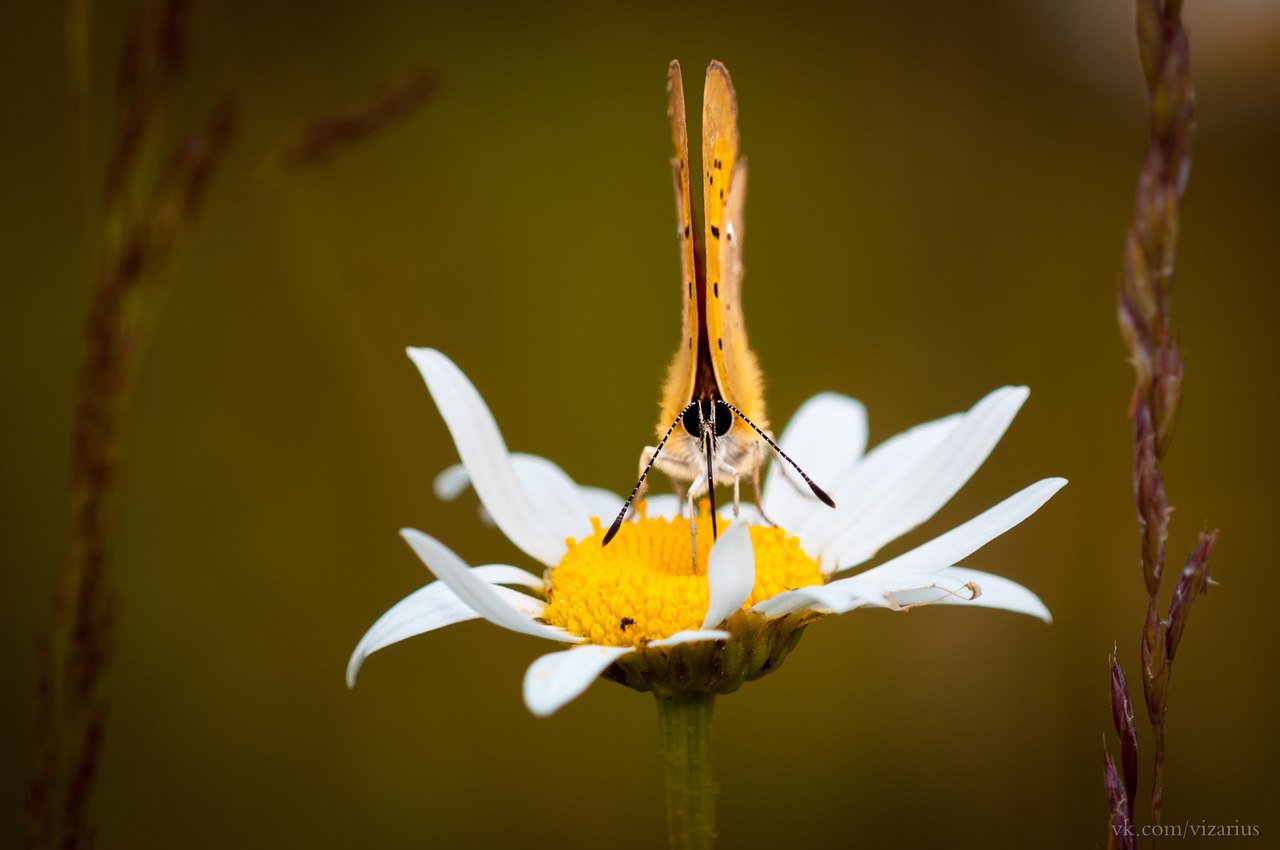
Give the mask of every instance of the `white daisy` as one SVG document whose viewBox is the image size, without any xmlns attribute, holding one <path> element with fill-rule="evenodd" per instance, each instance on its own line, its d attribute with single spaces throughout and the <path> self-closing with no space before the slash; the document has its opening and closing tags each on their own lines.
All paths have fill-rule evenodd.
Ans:
<svg viewBox="0 0 1280 850">
<path fill-rule="evenodd" d="M 725 693 L 777 667 L 808 624 L 829 615 L 869 606 L 898 611 L 934 603 L 1000 608 L 1051 620 L 1041 599 L 1017 582 L 957 564 L 1032 514 L 1067 482 L 1060 477 L 1040 480 L 945 534 L 872 568 L 846 575 L 872 558 L 882 546 L 932 517 L 974 473 L 998 442 L 1029 393 L 1025 387 L 998 388 L 967 411 L 909 429 L 866 453 L 866 411 L 858 401 L 836 394 L 824 393 L 806 401 L 783 432 L 778 443 L 834 497 L 835 511 L 820 503 L 785 465 L 775 465 L 762 489 L 762 512 L 778 526 L 767 525 L 749 504 L 712 546 L 709 514 L 699 516 L 697 562 L 691 558 L 690 526 L 673 495 L 649 498 L 606 549 L 599 518 L 612 518 L 623 505 L 617 494 L 577 484 L 549 459 L 509 452 L 490 411 L 471 382 L 446 355 L 432 349 L 409 349 L 454 439 L 462 462 L 439 476 L 435 491 L 448 500 L 473 485 L 488 516 L 515 545 L 546 569 L 541 576 L 510 565 L 469 566 L 443 544 L 420 531 L 405 529 L 401 534 L 438 580 L 407 596 L 381 616 L 358 643 L 347 666 L 350 687 L 367 655 L 400 640 L 477 617 L 511 630 L 572 646 L 538 657 L 524 677 L 524 699 L 534 715 L 547 716 L 583 692 L 600 674 L 661 696 L 692 692 Z"/>
</svg>

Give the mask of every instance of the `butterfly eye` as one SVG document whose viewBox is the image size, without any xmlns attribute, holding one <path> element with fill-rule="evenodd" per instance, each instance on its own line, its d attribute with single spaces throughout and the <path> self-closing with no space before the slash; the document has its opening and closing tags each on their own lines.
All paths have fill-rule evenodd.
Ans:
<svg viewBox="0 0 1280 850">
<path fill-rule="evenodd" d="M 685 410 L 681 417 L 681 422 L 684 428 L 691 436 L 700 437 L 701 435 L 699 406 L 695 404 L 691 404 Z"/>
<path fill-rule="evenodd" d="M 733 422 L 733 415 L 728 406 L 722 401 L 716 401 L 714 409 L 714 423 L 715 433 L 717 437 L 723 436 L 731 429 Z"/>
</svg>

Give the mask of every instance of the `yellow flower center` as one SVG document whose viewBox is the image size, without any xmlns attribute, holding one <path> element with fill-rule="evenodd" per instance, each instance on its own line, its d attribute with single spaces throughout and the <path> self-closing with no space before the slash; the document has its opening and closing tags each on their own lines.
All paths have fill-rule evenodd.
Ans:
<svg viewBox="0 0 1280 850">
<path fill-rule="evenodd" d="M 557 566 L 549 572 L 548 605 L 541 619 L 602 645 L 641 647 L 646 641 L 662 639 L 682 630 L 701 628 L 708 604 L 707 558 L 712 545 L 711 519 L 705 500 L 697 521 L 696 562 L 692 554 L 689 519 L 652 519 L 645 517 L 643 501 L 638 507 L 639 520 L 626 524 L 607 548 L 600 545 L 604 535 L 599 519 L 592 518 L 594 534 L 579 541 L 567 540 L 568 551 Z M 755 555 L 756 582 L 744 610 L 785 590 L 823 583 L 818 565 L 801 550 L 798 540 L 778 527 L 751 526 L 750 533 Z M 722 534 L 729 524 L 721 521 L 718 528 Z"/>
</svg>

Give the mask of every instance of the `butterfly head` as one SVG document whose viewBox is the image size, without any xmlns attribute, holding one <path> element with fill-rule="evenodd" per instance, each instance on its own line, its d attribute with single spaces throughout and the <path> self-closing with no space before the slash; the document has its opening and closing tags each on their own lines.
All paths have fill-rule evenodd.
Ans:
<svg viewBox="0 0 1280 850">
<path fill-rule="evenodd" d="M 724 437 L 734 425 L 734 417 L 729 405 L 720 398 L 703 397 L 689 404 L 681 415 L 680 421 L 685 433 L 701 442 L 709 433 L 716 438 Z"/>
</svg>

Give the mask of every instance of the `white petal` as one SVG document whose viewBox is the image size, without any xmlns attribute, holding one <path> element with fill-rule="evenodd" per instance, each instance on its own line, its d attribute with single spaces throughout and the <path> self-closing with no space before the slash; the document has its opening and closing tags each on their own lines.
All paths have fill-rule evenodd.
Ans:
<svg viewBox="0 0 1280 850">
<path fill-rule="evenodd" d="M 527 496 L 540 514 L 540 520 L 551 529 L 559 528 L 563 536 L 580 539 L 592 532 L 589 520 L 592 516 L 609 522 L 622 507 L 623 499 L 606 489 L 578 485 L 559 467 L 548 459 L 525 453 L 511 453 L 510 460 Z M 445 501 L 452 501 L 471 485 L 470 476 L 462 464 L 455 464 L 438 475 L 433 486 L 437 497 Z"/>
<path fill-rule="evenodd" d="M 619 657 L 633 651 L 633 647 L 610 647 L 595 645 L 585 645 L 545 655 L 535 660 L 526 673 L 523 688 L 526 705 L 535 716 L 548 716 L 579 695 L 611 664 Z"/>
<path fill-rule="evenodd" d="M 859 581 L 859 577 L 850 578 L 848 586 L 843 584 L 837 587 L 833 584 L 825 587 L 834 596 L 844 596 L 842 601 L 833 600 L 825 610 L 831 613 L 843 613 L 859 607 L 868 606 L 893 609 L 896 603 L 892 602 L 882 586 L 875 582 L 867 580 Z"/>
<path fill-rule="evenodd" d="M 478 495 L 502 532 L 521 550 L 548 566 L 555 566 L 566 551 L 562 529 L 546 527 L 545 516 L 530 499 L 514 469 L 505 444 L 497 425 L 479 393 L 457 366 L 443 354 L 432 349 L 410 348 L 407 352 L 420 371 L 453 439 L 461 460 L 467 469 Z"/>
<path fill-rule="evenodd" d="M 491 623 L 513 631 L 562 642 L 573 643 L 582 642 L 584 638 L 571 634 L 563 629 L 536 622 L 535 618 L 541 615 L 545 603 L 517 592 L 487 584 L 475 576 L 458 556 L 434 538 L 413 529 L 402 529 L 401 535 L 430 570 L 454 592 L 458 598 Z"/>
<path fill-rule="evenodd" d="M 868 605 L 896 610 L 904 610 L 918 606 L 939 603 L 948 598 L 970 602 L 981 592 L 976 585 L 936 574 L 895 576 L 884 583 L 853 579 L 847 585 L 841 582 L 825 586 L 830 596 L 819 610 L 834 614 L 844 613 Z"/>
<path fill-rule="evenodd" d="M 819 486 L 831 494 L 838 482 L 857 465 L 865 448 L 867 436 L 867 418 L 864 406 L 854 399 L 834 393 L 822 393 L 811 398 L 801 405 L 784 430 L 778 442 L 783 451 L 797 463 Z M 795 528 L 801 517 L 809 510 L 832 512 L 830 508 L 818 501 L 801 477 L 784 460 L 774 457 L 761 499 L 765 514 L 784 528 Z"/>
<path fill-rule="evenodd" d="M 1051 478 L 1037 482 L 960 526 L 890 561 L 851 577 L 833 581 L 823 586 L 807 587 L 781 593 L 754 606 L 752 610 L 770 618 L 798 611 L 809 610 L 838 613 L 868 604 L 886 606 L 886 596 L 895 604 L 903 604 L 896 595 L 909 589 L 901 583 L 902 577 L 917 574 L 935 576 L 939 574 L 965 584 L 963 568 L 951 566 L 1030 516 L 1067 482 L 1061 478 Z M 990 599 L 965 600 L 964 604 L 986 605 L 1006 608 L 1046 618 L 1048 613 L 1038 598 L 1021 596 L 1015 590 L 1026 590 L 1012 582 L 996 577 L 998 581 L 987 580 L 993 594 Z M 935 599 L 943 604 L 960 604 L 962 600 Z M 933 596 L 940 597 L 946 595 L 935 590 Z"/>
<path fill-rule="evenodd" d="M 622 508 L 624 501 L 620 496 L 604 488 L 580 486 L 579 492 L 587 508 L 588 516 L 598 518 L 606 528 Z"/>
<path fill-rule="evenodd" d="M 841 613 L 863 605 L 871 605 L 877 607 L 892 607 L 883 588 L 873 582 L 859 580 L 859 576 L 832 584 L 810 586 L 782 592 L 754 606 L 752 611 L 768 618 L 774 618 L 800 611 L 816 611 L 826 613 Z"/>
<path fill-rule="evenodd" d="M 705 641 L 726 640 L 730 639 L 730 633 L 722 630 L 683 630 L 663 639 L 648 642 L 647 647 L 668 647 L 686 643 Z"/>
<path fill-rule="evenodd" d="M 1036 617 L 1047 623 L 1052 622 L 1051 613 L 1037 595 L 1025 587 L 1004 577 L 957 566 L 944 569 L 935 575 L 966 583 L 976 583 L 982 592 L 976 599 L 970 600 L 954 597 L 940 599 L 938 604 L 969 605 L 1007 610 Z"/>
<path fill-rule="evenodd" d="M 846 503 L 858 513 L 877 502 L 889 490 L 932 454 L 936 449 L 963 421 L 965 414 L 957 413 L 914 426 L 884 441 L 871 450 L 847 478 L 838 483 L 838 491 L 842 497 L 841 508 Z"/>
<path fill-rule="evenodd" d="M 439 473 L 433 483 L 433 489 L 436 497 L 442 501 L 452 501 L 462 494 L 470 485 L 470 477 L 463 464 L 459 463 L 451 466 Z"/>
<path fill-rule="evenodd" d="M 365 658 L 378 650 L 408 638 L 449 625 L 478 618 L 479 614 L 460 600 L 443 581 L 435 581 L 413 592 L 388 609 L 368 630 L 358 643 L 349 660 L 346 675 L 348 687 L 354 687 L 357 674 Z M 504 565 L 488 565 L 471 568 L 471 574 L 487 584 L 513 584 L 533 588 L 541 588 L 546 585 L 542 579 L 516 567 Z"/>
<path fill-rule="evenodd" d="M 1052 622 L 1051 613 L 1037 595 L 1020 584 L 996 575 L 953 565 L 931 574 L 910 574 L 888 577 L 881 581 L 870 580 L 861 575 L 822 586 L 808 587 L 781 593 L 755 606 L 753 611 L 769 618 L 806 610 L 837 614 L 868 605 L 878 607 L 901 609 L 933 604 L 973 606 L 1007 610 L 1036 617 L 1046 622 Z"/>
<path fill-rule="evenodd" d="M 790 530 L 799 538 L 806 553 L 818 560 L 827 573 L 836 567 L 835 559 L 822 556 L 832 541 L 853 524 L 936 449 L 939 445 L 963 419 L 962 413 L 953 415 L 915 426 L 886 440 L 874 448 L 841 479 L 836 481 L 830 492 L 837 504 L 836 510 L 812 508 Z"/>
<path fill-rule="evenodd" d="M 1051 623 L 1051 617 L 1047 608 L 1035 594 L 1019 584 L 992 574 L 960 567 L 949 567 L 932 574 L 895 576 L 883 581 L 882 586 L 894 606 L 901 609 L 938 604 L 996 608 L 1027 614 Z M 859 603 L 846 606 L 843 610 L 859 607 Z"/>
<path fill-rule="evenodd" d="M 1025 387 L 1005 387 L 991 393 L 975 405 L 946 437 L 905 476 L 873 503 L 869 504 L 826 548 L 827 560 L 835 560 L 838 569 L 846 569 L 864 562 L 872 556 L 886 543 L 905 533 L 931 517 L 968 481 L 989 455 L 1026 399 L 1028 392 Z"/>
<path fill-rule="evenodd" d="M 720 624 L 734 612 L 740 609 L 752 593 L 755 581 L 755 558 L 748 525 L 740 522 L 732 525 L 713 545 L 709 554 L 707 568 L 709 588 L 709 598 L 708 609 L 702 625 L 702 629 L 710 629 Z"/>
<path fill-rule="evenodd" d="M 593 533 L 589 520 L 591 514 L 577 484 L 555 462 L 532 454 L 516 453 L 511 456 L 513 466 L 530 502 L 538 513 L 541 524 L 558 535 L 562 541 L 566 538 L 580 539 Z"/>
<path fill-rule="evenodd" d="M 346 673 L 347 687 L 354 687 L 358 672 L 364 661 L 373 652 L 407 638 L 449 625 L 478 618 L 474 610 L 458 599 L 443 582 L 435 581 L 407 596 L 382 615 L 360 639 L 349 660 Z"/>
<path fill-rule="evenodd" d="M 951 598 L 971 602 L 980 596 L 981 588 L 976 584 L 945 576 L 940 571 L 936 574 L 911 574 L 889 577 L 880 583 L 888 596 L 896 606 L 904 609 L 917 606 L 929 605 L 947 598 Z"/>
<path fill-rule="evenodd" d="M 768 618 L 778 617 L 801 610 L 809 610 L 816 607 L 812 596 L 802 595 L 796 590 L 783 592 L 760 602 L 751 609 L 752 612 Z"/>
<path fill-rule="evenodd" d="M 929 574 L 955 564 L 1030 516 L 1068 482 L 1062 478 L 1048 478 L 1029 486 L 959 526 L 928 542 L 882 564 L 861 573 L 856 577 L 883 583 L 893 576 L 915 573 Z M 831 583 L 836 586 L 844 579 Z"/>
</svg>

